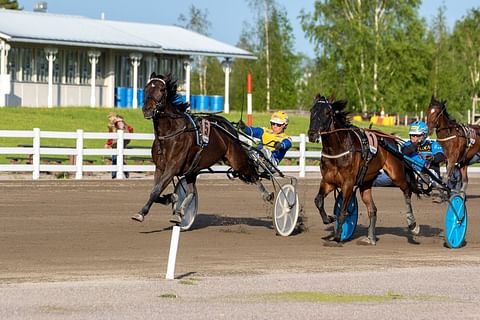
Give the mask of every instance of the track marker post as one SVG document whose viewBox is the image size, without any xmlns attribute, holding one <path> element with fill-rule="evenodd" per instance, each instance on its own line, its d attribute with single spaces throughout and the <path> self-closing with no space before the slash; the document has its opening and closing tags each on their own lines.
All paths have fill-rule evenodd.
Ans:
<svg viewBox="0 0 480 320">
<path fill-rule="evenodd" d="M 253 123 L 252 112 L 252 76 L 251 72 L 248 72 L 247 77 L 247 121 L 247 125 L 251 127 Z"/>
<path fill-rule="evenodd" d="M 174 280 L 174 275 L 176 260 L 177 251 L 178 247 L 180 231 L 180 227 L 178 226 L 173 226 L 172 235 L 171 239 L 169 255 L 167 268 L 166 279 L 170 280 Z"/>
</svg>

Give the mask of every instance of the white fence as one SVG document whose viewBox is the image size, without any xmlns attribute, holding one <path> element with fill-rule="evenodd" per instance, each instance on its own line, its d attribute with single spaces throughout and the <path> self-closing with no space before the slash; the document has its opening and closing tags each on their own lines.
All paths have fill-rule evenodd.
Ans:
<svg viewBox="0 0 480 320">
<path fill-rule="evenodd" d="M 40 178 L 40 172 L 70 172 L 75 173 L 75 179 L 82 179 L 86 172 L 109 172 L 116 171 L 118 180 L 124 178 L 123 172 L 152 172 L 156 169 L 153 164 L 145 165 L 124 165 L 124 158 L 130 156 L 151 157 L 151 152 L 149 148 L 123 148 L 124 138 L 132 141 L 139 140 L 153 141 L 155 135 L 151 134 L 127 133 L 120 131 L 113 133 L 105 133 L 85 132 L 79 129 L 75 132 L 42 131 L 35 127 L 32 131 L 0 130 L 0 138 L 32 138 L 32 146 L 6 147 L 0 147 L 0 154 L 9 155 L 25 155 L 25 159 L 29 159 L 31 163 L 23 164 L 0 164 L 0 172 L 32 172 L 32 179 L 36 180 Z M 306 151 L 307 146 L 305 133 L 299 136 L 292 137 L 293 141 L 299 143 L 299 151 L 287 151 L 286 158 L 298 159 L 298 165 L 283 165 L 278 167 L 282 172 L 297 173 L 299 177 L 304 177 L 307 172 L 320 172 L 319 166 L 306 166 L 306 158 L 320 159 L 321 151 Z M 104 141 L 108 139 L 118 139 L 117 149 L 93 148 L 85 148 L 84 143 L 87 139 L 96 139 Z M 76 141 L 75 148 L 70 148 L 46 146 L 41 144 L 41 138 L 60 139 L 72 139 Z M 96 165 L 84 163 L 84 156 L 110 156 L 117 155 L 117 165 L 106 164 Z M 51 155 L 66 156 L 71 160 L 66 164 L 58 164 L 44 163 L 41 159 Z M 228 170 L 227 166 L 212 166 L 213 170 L 221 171 Z"/>
</svg>

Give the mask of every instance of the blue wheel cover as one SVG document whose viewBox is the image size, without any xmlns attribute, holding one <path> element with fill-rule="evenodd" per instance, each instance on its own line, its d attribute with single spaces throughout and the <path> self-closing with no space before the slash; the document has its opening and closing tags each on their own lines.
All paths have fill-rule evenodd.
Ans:
<svg viewBox="0 0 480 320">
<path fill-rule="evenodd" d="M 463 245 L 466 234 L 468 221 L 467 214 L 467 210 L 465 204 L 464 198 L 459 195 L 455 195 L 450 198 L 448 207 L 446 212 L 445 219 L 445 239 L 448 247 L 453 248 L 458 248 Z"/>
<path fill-rule="evenodd" d="M 344 222 L 342 225 L 341 241 L 346 241 L 350 239 L 353 235 L 356 229 L 358 217 L 358 204 L 356 196 L 356 193 L 353 193 L 348 207 Z M 336 228 L 338 228 L 338 219 L 343 201 L 343 195 L 341 191 L 336 199 L 334 210 L 334 213 L 337 218 L 336 224 Z"/>
</svg>

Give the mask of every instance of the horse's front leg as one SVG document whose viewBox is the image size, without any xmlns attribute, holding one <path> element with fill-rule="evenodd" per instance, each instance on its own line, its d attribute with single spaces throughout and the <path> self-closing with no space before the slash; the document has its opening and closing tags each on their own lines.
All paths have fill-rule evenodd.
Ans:
<svg viewBox="0 0 480 320">
<path fill-rule="evenodd" d="M 408 189 L 404 190 L 402 190 L 404 195 L 404 199 L 406 207 L 406 213 L 407 225 L 410 232 L 414 235 L 418 235 L 420 232 L 420 227 L 416 222 L 415 215 L 414 217 L 411 201 L 412 192 Z"/>
<path fill-rule="evenodd" d="M 324 224 L 329 224 L 335 221 L 335 217 L 327 214 L 324 208 L 324 200 L 327 195 L 332 191 L 334 190 L 334 186 L 325 182 L 323 179 L 320 185 L 319 190 L 315 198 L 314 202 L 321 216 L 322 220 Z"/>
<path fill-rule="evenodd" d="M 343 201 L 340 210 L 336 227 L 334 238 L 333 240 L 337 242 L 341 242 L 341 236 L 343 223 L 344 223 L 347 211 L 351 198 L 353 194 L 353 185 L 350 185 L 346 186 L 342 186 Z"/>
<path fill-rule="evenodd" d="M 455 164 L 454 162 L 448 162 L 446 170 L 446 182 L 448 187 L 452 190 L 457 190 L 464 187 L 464 175 L 462 171 L 463 168 L 459 169 Z M 459 186 L 460 180 L 462 180 L 462 186 Z M 465 179 L 468 181 L 468 178 Z M 465 170 L 465 174 L 466 176 L 466 172 Z"/>
<path fill-rule="evenodd" d="M 159 199 L 160 195 L 165 189 L 171 181 L 173 177 L 173 173 L 167 170 L 165 170 L 161 176 L 155 178 L 156 183 L 151 191 L 150 196 L 148 200 L 145 204 L 140 210 L 140 211 L 131 217 L 134 221 L 142 222 L 144 221 L 144 217 L 148 214 L 151 207 L 153 203 Z"/>
<path fill-rule="evenodd" d="M 195 195 L 194 190 L 197 176 L 198 175 L 194 174 L 185 177 L 187 184 L 186 196 L 185 197 L 179 207 L 175 206 L 174 207 L 173 217 L 169 220 L 174 223 L 181 223 L 184 215 L 185 209 L 189 207 L 194 198 Z M 179 198 L 178 197 L 174 192 L 173 197 L 174 195 L 177 200 Z"/>
<path fill-rule="evenodd" d="M 360 244 L 365 244 L 376 245 L 376 235 L 375 228 L 376 230 L 377 213 L 377 209 L 373 200 L 372 191 L 371 186 L 363 186 L 360 191 L 361 198 L 364 204 L 366 205 L 368 213 L 370 223 L 368 229 L 368 234 L 366 239 L 361 240 Z"/>
<path fill-rule="evenodd" d="M 467 172 L 468 166 L 465 165 L 464 167 L 460 168 L 460 172 L 462 179 L 462 185 L 460 189 L 460 191 L 465 192 L 467 192 L 466 191 L 468 184 L 468 174 Z"/>
<path fill-rule="evenodd" d="M 270 203 L 273 203 L 274 198 L 274 194 L 273 192 L 269 192 L 262 183 L 260 179 L 258 179 L 255 183 L 257 187 L 257 188 L 262 195 L 263 200 Z"/>
</svg>

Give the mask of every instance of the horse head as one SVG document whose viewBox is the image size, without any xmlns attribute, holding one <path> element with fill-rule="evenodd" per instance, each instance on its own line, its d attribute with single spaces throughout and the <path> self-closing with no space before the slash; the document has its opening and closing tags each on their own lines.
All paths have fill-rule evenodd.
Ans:
<svg viewBox="0 0 480 320">
<path fill-rule="evenodd" d="M 432 94 L 431 101 L 427 110 L 427 126 L 429 130 L 429 132 L 432 132 L 434 128 L 439 128 L 442 115 L 447 117 L 448 119 L 448 115 L 446 109 L 446 100 L 440 101 L 436 100 L 436 99 Z"/>
<path fill-rule="evenodd" d="M 308 132 L 309 141 L 318 142 L 321 134 L 335 129 L 337 127 L 345 127 L 350 125 L 350 123 L 347 119 L 348 112 L 344 112 L 343 110 L 347 103 L 345 100 L 341 100 L 330 103 L 326 97 L 317 94 L 310 112 L 310 124 Z"/>
<path fill-rule="evenodd" d="M 157 75 L 154 71 L 150 77 L 150 78 L 145 87 L 144 94 L 145 98 L 144 103 L 142 110 L 144 115 L 144 118 L 149 119 L 155 118 L 159 113 L 166 112 L 168 108 L 172 108 L 170 102 L 170 100 L 174 98 L 176 93 L 176 81 L 172 81 L 172 77 L 171 74 L 163 75 Z"/>
</svg>

